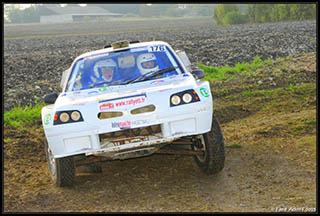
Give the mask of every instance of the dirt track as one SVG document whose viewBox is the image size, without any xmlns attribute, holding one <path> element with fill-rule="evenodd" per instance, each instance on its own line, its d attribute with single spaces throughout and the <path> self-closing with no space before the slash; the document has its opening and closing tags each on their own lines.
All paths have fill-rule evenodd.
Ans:
<svg viewBox="0 0 320 216">
<path fill-rule="evenodd" d="M 77 173 L 74 188 L 57 188 L 51 182 L 43 148 L 43 132 L 38 123 L 24 132 L 7 126 L 4 130 L 4 139 L 8 140 L 4 145 L 4 212 L 288 212 L 314 212 L 316 205 L 316 89 L 316 58 L 315 53 L 299 56 L 282 63 L 276 62 L 254 78 L 239 77 L 231 82 L 212 82 L 211 86 L 214 97 L 214 109 L 223 130 L 226 147 L 226 156 L 225 167 L 219 175 L 208 176 L 200 171 L 191 156 L 163 155 L 155 154 L 149 157 L 120 161 L 109 161 L 102 164 L 103 173 Z M 244 96 L 239 88 L 250 85 L 252 91 L 265 90 L 270 92 L 280 90 L 275 94 L 260 93 L 253 96 Z M 292 90 L 288 87 L 291 83 L 296 85 L 303 84 L 303 90 Z M 10 52 L 5 48 L 5 54 L 18 55 L 19 51 Z M 277 85 L 271 85 L 270 76 Z M 257 81 L 263 81 L 262 85 Z"/>
</svg>

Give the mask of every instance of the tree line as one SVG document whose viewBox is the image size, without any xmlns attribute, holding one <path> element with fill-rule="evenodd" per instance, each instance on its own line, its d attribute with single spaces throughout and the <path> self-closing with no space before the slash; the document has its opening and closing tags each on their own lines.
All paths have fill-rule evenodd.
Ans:
<svg viewBox="0 0 320 216">
<path fill-rule="evenodd" d="M 286 21 L 301 20 L 305 20 L 316 19 L 316 4 L 310 4 L 304 3 L 306 4 L 248 4 L 245 10 L 238 5 L 232 4 L 219 4 L 213 11 L 213 17 L 217 24 L 218 25 L 228 25 L 250 23 L 256 23 L 275 22 Z"/>
</svg>

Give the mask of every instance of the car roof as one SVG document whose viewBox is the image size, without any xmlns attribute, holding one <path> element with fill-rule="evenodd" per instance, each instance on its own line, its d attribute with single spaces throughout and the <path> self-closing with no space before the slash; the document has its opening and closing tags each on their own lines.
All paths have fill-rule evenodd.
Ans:
<svg viewBox="0 0 320 216">
<path fill-rule="evenodd" d="M 165 42 L 161 41 L 147 41 L 149 42 L 145 42 L 129 44 L 129 47 L 122 48 L 116 49 L 111 48 L 113 47 L 105 48 L 101 49 L 84 53 L 77 57 L 75 60 L 76 62 L 79 59 L 87 57 L 98 54 L 102 53 L 111 52 L 115 50 L 124 50 L 130 48 L 134 48 L 146 46 L 150 45 L 159 44 L 167 45 L 168 46 L 169 44 Z"/>
</svg>

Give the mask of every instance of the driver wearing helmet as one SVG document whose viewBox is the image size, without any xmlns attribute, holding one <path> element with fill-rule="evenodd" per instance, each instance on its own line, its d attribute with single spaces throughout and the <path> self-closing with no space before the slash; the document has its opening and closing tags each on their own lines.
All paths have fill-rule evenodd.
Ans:
<svg viewBox="0 0 320 216">
<path fill-rule="evenodd" d="M 104 82 L 111 83 L 113 79 L 117 66 L 115 62 L 111 59 L 106 59 L 108 60 L 103 60 L 96 63 L 94 67 L 94 76 L 92 77 L 93 81 L 98 82 Z"/>
<path fill-rule="evenodd" d="M 152 53 L 146 53 L 138 56 L 137 60 L 137 64 L 138 68 L 139 69 L 141 74 L 143 75 L 151 71 L 155 71 L 159 70 L 159 66 L 157 62 L 156 56 Z"/>
</svg>

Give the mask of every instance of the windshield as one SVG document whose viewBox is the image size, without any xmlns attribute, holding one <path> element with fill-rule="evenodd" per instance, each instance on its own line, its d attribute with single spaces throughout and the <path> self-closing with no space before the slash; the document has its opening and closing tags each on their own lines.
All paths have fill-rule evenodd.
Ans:
<svg viewBox="0 0 320 216">
<path fill-rule="evenodd" d="M 75 64 L 70 75 L 67 86 L 66 91 L 75 91 L 88 89 L 103 86 L 124 85 L 140 78 L 153 72 L 169 68 L 174 68 L 170 70 L 164 70 L 164 73 L 155 73 L 154 76 L 148 78 L 147 80 L 151 80 L 176 75 L 182 72 L 182 68 L 167 46 L 163 45 L 153 45 L 151 46 L 147 46 L 118 51 L 115 51 L 97 54 L 78 60 Z"/>
</svg>

